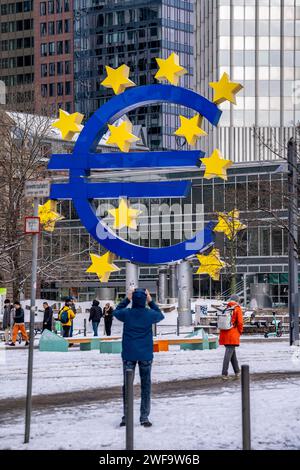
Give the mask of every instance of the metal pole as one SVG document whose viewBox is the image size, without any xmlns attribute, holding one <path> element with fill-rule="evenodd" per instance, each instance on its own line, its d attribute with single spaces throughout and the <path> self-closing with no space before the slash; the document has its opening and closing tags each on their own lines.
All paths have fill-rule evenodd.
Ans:
<svg viewBox="0 0 300 470">
<path fill-rule="evenodd" d="M 183 259 L 178 266 L 178 314 L 179 322 L 180 326 L 188 326 L 192 325 L 191 299 L 192 295 L 192 267 L 189 261 Z"/>
<path fill-rule="evenodd" d="M 177 336 L 181 335 L 180 334 L 180 327 L 179 322 L 179 318 L 177 315 Z"/>
<path fill-rule="evenodd" d="M 243 277 L 243 288 L 244 302 L 244 306 L 246 309 L 247 305 L 247 274 L 244 274 Z"/>
<path fill-rule="evenodd" d="M 289 229 L 289 279 L 288 300 L 290 324 L 290 345 L 294 344 L 299 345 L 299 303 L 298 280 L 298 252 L 297 248 L 298 240 L 298 198 L 297 181 L 298 177 L 297 166 L 297 158 L 296 143 L 292 137 L 288 143 L 288 182 L 289 204 L 289 217 L 288 221 Z"/>
<path fill-rule="evenodd" d="M 138 265 L 135 264 L 130 262 L 126 262 L 126 294 L 130 288 L 136 288 L 138 287 L 139 277 L 139 270 Z"/>
<path fill-rule="evenodd" d="M 126 433 L 126 450 L 134 450 L 134 431 L 133 427 L 134 415 L 134 392 L 133 385 L 134 373 L 132 369 L 127 369 L 125 373 L 125 411 Z"/>
<path fill-rule="evenodd" d="M 251 450 L 251 432 L 250 409 L 250 382 L 249 365 L 242 365 L 241 369 L 242 403 L 242 422 L 243 444 L 243 450 Z"/>
<path fill-rule="evenodd" d="M 26 406 L 25 421 L 25 432 L 24 443 L 28 443 L 30 438 L 31 410 L 32 412 L 32 387 L 33 365 L 34 339 L 34 331 L 35 309 L 36 296 L 37 276 L 37 269 L 38 247 L 38 240 L 39 234 L 32 234 L 32 261 L 31 270 L 32 274 L 31 281 L 31 293 L 30 316 L 30 332 L 29 330 L 30 337 L 29 342 L 28 361 L 27 384 Z M 34 198 L 34 216 L 38 218 L 38 210 L 39 200 L 38 198 Z"/>
<path fill-rule="evenodd" d="M 87 322 L 85 318 L 84 320 L 84 336 L 88 335 L 87 334 Z"/>
</svg>

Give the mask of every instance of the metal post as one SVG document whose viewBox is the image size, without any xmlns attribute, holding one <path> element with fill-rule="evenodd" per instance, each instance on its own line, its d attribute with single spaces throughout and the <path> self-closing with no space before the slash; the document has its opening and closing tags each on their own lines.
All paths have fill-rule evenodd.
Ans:
<svg viewBox="0 0 300 470">
<path fill-rule="evenodd" d="M 157 334 L 157 323 L 154 323 L 153 326 L 153 334 L 156 338 Z"/>
<path fill-rule="evenodd" d="M 25 432 L 24 443 L 28 443 L 30 438 L 31 410 L 32 412 L 32 387 L 33 365 L 34 339 L 35 306 L 36 298 L 37 276 L 38 241 L 39 235 L 38 233 L 32 235 L 32 260 L 31 271 L 32 275 L 31 280 L 31 293 L 30 316 L 30 326 L 29 333 L 30 337 L 29 342 L 28 361 L 27 384 L 26 406 L 25 419 Z M 34 216 L 38 218 L 38 210 L 39 200 L 38 198 L 34 198 Z"/>
<path fill-rule="evenodd" d="M 247 305 L 247 274 L 244 274 L 243 277 L 243 288 L 244 302 L 244 306 L 246 309 Z"/>
<path fill-rule="evenodd" d="M 87 336 L 87 321 L 85 317 L 84 322 L 84 336 Z"/>
<path fill-rule="evenodd" d="M 138 266 L 135 264 L 130 262 L 126 262 L 126 294 L 131 287 L 137 288 L 138 286 L 138 279 L 139 275 L 138 270 Z"/>
<path fill-rule="evenodd" d="M 177 266 L 175 265 L 170 265 L 169 270 L 169 303 L 175 303 L 177 299 L 178 295 L 178 288 L 177 281 L 176 270 Z"/>
<path fill-rule="evenodd" d="M 294 344 L 299 345 L 299 303 L 298 280 L 298 252 L 297 248 L 298 240 L 298 198 L 297 181 L 298 177 L 297 164 L 297 156 L 296 143 L 292 137 L 288 143 L 288 182 L 289 204 L 289 217 L 288 221 L 289 231 L 289 279 L 288 300 L 290 324 L 290 345 Z"/>
<path fill-rule="evenodd" d="M 167 270 L 167 267 L 159 267 L 158 270 L 158 302 L 162 304 L 165 304 L 167 300 L 168 294 Z"/>
<path fill-rule="evenodd" d="M 177 316 L 177 336 L 181 335 L 180 334 L 180 329 L 179 320 L 179 316 Z"/>
<path fill-rule="evenodd" d="M 133 426 L 134 418 L 134 390 L 133 385 L 134 373 L 132 369 L 127 369 L 125 373 L 125 410 L 126 432 L 126 450 L 134 450 L 134 430 Z"/>
<path fill-rule="evenodd" d="M 251 432 L 250 409 L 250 382 L 249 365 L 242 365 L 241 369 L 242 403 L 242 422 L 243 444 L 243 450 L 251 450 Z"/>
<path fill-rule="evenodd" d="M 191 301 L 192 293 L 192 269 L 191 265 L 189 261 L 182 261 L 178 266 L 178 312 L 179 324 L 182 326 L 188 326 L 192 325 Z"/>
</svg>

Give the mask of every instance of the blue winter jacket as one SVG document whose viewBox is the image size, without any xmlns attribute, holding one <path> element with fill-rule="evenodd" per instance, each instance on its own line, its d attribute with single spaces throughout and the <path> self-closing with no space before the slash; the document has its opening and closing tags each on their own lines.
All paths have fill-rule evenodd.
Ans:
<svg viewBox="0 0 300 470">
<path fill-rule="evenodd" d="M 132 303 L 132 308 L 126 308 L 130 302 L 127 298 L 123 299 L 115 309 L 113 315 L 119 320 L 124 323 L 123 331 L 122 350 L 122 359 L 130 361 L 149 361 L 153 359 L 153 343 L 152 324 L 157 323 L 164 319 L 164 316 L 153 300 L 149 304 L 149 308 L 146 308 L 146 294 L 141 291 L 133 292 Z"/>
</svg>

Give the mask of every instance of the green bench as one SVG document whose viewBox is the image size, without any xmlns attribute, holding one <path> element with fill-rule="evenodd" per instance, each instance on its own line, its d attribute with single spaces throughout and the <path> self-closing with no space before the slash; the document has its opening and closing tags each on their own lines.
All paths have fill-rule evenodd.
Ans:
<svg viewBox="0 0 300 470">
<path fill-rule="evenodd" d="M 118 340 L 113 340 L 109 341 L 107 340 L 105 341 L 100 341 L 100 347 L 99 349 L 101 354 L 120 354 L 122 351 L 122 341 Z"/>
<path fill-rule="evenodd" d="M 53 333 L 48 330 L 44 330 L 44 331 L 41 336 L 39 343 L 39 350 L 42 352 L 67 352 L 69 344 L 68 343 L 63 337 L 57 335 L 57 334 Z"/>
</svg>

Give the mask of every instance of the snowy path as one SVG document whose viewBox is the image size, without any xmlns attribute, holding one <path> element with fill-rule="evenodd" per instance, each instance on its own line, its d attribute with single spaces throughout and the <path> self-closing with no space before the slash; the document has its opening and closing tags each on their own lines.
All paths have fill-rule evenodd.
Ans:
<svg viewBox="0 0 300 470">
<path fill-rule="evenodd" d="M 163 397 L 153 399 L 151 418 L 155 426 L 149 429 L 141 428 L 138 424 L 138 400 L 135 404 L 135 449 L 187 449 L 191 450 L 214 449 L 241 449 L 241 416 L 240 387 L 235 383 L 226 383 L 217 391 L 207 390 L 197 394 L 187 394 L 167 398 Z M 23 445 L 24 419 L 21 415 L 0 427 L 0 449 L 90 449 L 103 450 L 124 449 L 125 431 L 118 426 L 121 413 L 121 404 L 120 400 L 106 403 L 59 408 L 52 412 L 34 411 L 32 419 L 32 439 L 29 445 Z M 300 379 L 286 379 L 279 382 L 269 381 L 253 383 L 251 391 L 252 432 L 252 449 L 300 449 L 300 404 L 299 393 Z"/>
<path fill-rule="evenodd" d="M 34 350 L 34 367 L 33 390 L 34 395 L 59 393 L 105 387 L 120 386 L 122 379 L 121 359 L 119 355 L 105 354 L 100 355 L 98 351 L 89 351 L 83 352 L 74 349 L 64 353 L 47 353 Z M 207 377 L 219 375 L 222 363 L 224 348 L 220 346 L 217 350 L 193 351 L 180 351 L 176 346 L 171 348 L 169 352 L 155 354 L 153 369 L 153 381 L 158 382 Z M 238 356 L 240 363 L 248 363 L 252 372 L 300 371 L 300 360 L 293 361 L 293 351 L 287 342 L 274 342 L 250 343 L 244 342 L 238 350 Z M 26 390 L 27 356 L 28 351 L 23 349 L 9 350 L 0 350 L 0 400 L 9 397 L 13 398 L 25 396 Z"/>
</svg>

